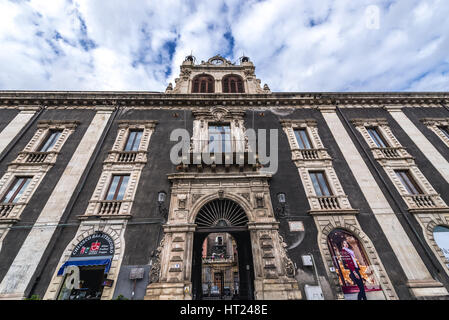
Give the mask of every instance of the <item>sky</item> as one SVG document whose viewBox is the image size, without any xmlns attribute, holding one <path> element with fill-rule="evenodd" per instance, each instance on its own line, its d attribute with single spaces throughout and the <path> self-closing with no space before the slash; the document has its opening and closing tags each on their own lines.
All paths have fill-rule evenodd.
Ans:
<svg viewBox="0 0 449 320">
<path fill-rule="evenodd" d="M 219 54 L 236 63 L 242 55 L 248 56 L 256 67 L 256 76 L 274 92 L 356 92 L 389 91 L 449 91 L 449 0 L 267 0 L 263 1 L 219 0 L 195 1 L 153 0 L 148 1 L 138 0 L 0 0 L 0 90 L 149 91 L 163 91 L 179 74 L 179 67 L 186 56 L 192 53 L 199 62 Z"/>
</svg>

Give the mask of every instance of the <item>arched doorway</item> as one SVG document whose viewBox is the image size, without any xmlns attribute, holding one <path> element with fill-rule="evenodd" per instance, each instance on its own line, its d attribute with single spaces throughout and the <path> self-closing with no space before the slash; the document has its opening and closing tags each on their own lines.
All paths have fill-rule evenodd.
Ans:
<svg viewBox="0 0 449 320">
<path fill-rule="evenodd" d="M 335 270 L 338 276 L 340 285 L 342 289 L 345 299 L 352 300 L 373 299 L 385 298 L 374 293 L 383 292 L 375 276 L 375 270 L 371 264 L 361 243 L 353 234 L 343 229 L 336 229 L 331 231 L 327 237 L 328 245 L 332 258 Z"/>
<path fill-rule="evenodd" d="M 240 205 L 229 199 L 215 199 L 205 204 L 199 211 L 195 220 L 197 227 L 194 235 L 192 265 L 192 299 L 243 299 L 248 300 L 253 299 L 254 291 L 254 273 L 250 234 L 248 230 L 248 217 Z"/>
</svg>

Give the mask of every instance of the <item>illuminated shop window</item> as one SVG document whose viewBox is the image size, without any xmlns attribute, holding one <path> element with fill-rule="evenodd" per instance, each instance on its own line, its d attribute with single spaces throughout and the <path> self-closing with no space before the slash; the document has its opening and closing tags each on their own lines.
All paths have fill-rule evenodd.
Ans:
<svg viewBox="0 0 449 320">
<path fill-rule="evenodd" d="M 347 231 L 340 229 L 334 229 L 328 236 L 328 245 L 332 258 L 334 266 L 339 277 L 339 282 L 346 299 L 354 299 L 361 300 L 366 297 L 366 292 L 377 291 L 381 291 L 380 285 L 376 281 L 373 268 L 370 264 L 365 252 L 361 244 L 357 238 Z"/>
</svg>

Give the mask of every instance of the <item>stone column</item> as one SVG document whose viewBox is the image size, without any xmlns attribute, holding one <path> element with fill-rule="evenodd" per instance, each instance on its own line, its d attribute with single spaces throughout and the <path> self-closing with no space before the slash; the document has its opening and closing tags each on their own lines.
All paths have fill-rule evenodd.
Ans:
<svg viewBox="0 0 449 320">
<path fill-rule="evenodd" d="M 38 107 L 34 107 L 32 108 L 28 108 L 19 112 L 13 120 L 4 128 L 0 134 L 0 155 L 8 145 L 20 131 L 31 119 L 34 115 L 38 109 Z"/>
<path fill-rule="evenodd" d="M 168 224 L 164 226 L 164 237 L 160 245 L 160 255 L 156 260 L 152 268 L 154 268 L 159 271 L 159 275 L 155 275 L 155 278 L 151 279 L 152 283 L 149 283 L 144 300 L 192 300 L 192 287 L 191 276 L 192 268 L 193 240 L 196 224 L 176 224 L 172 225 Z"/>
<path fill-rule="evenodd" d="M 283 240 L 278 231 L 278 222 L 249 223 L 248 227 L 251 235 L 251 241 L 254 264 L 254 272 L 255 276 L 254 283 L 254 298 L 257 300 L 280 300 L 301 299 L 301 293 L 298 283 L 294 277 L 295 270 L 292 262 L 287 256 Z"/>
</svg>

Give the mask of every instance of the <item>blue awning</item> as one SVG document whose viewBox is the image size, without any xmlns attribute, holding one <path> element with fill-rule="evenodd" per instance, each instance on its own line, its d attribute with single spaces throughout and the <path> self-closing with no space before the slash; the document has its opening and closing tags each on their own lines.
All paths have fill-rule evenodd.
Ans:
<svg viewBox="0 0 449 320">
<path fill-rule="evenodd" d="M 100 266 L 105 265 L 105 269 L 104 273 L 108 273 L 109 270 L 111 265 L 111 258 L 107 258 L 109 259 L 101 259 L 81 260 L 70 260 L 63 264 L 61 268 L 59 270 L 57 275 L 59 276 L 63 274 L 65 267 L 70 266 Z"/>
</svg>

